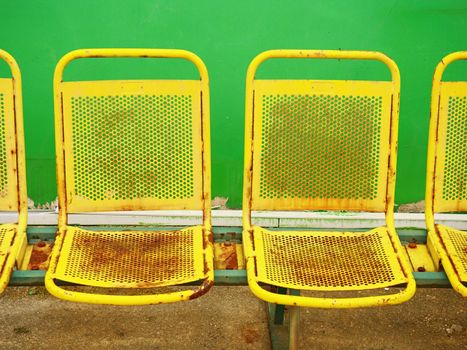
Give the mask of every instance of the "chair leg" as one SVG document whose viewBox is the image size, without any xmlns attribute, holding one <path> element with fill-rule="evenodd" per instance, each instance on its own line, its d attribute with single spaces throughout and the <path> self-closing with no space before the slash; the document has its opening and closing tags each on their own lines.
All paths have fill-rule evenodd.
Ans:
<svg viewBox="0 0 467 350">
<path fill-rule="evenodd" d="M 278 304 L 268 304 L 269 329 L 272 349 L 275 350 L 293 350 L 298 349 L 300 308 L 296 306 L 292 307 Z M 300 295 L 300 291 L 283 288 L 279 287 L 277 290 L 278 293 L 283 294 Z M 285 314 L 286 309 L 287 311 L 287 322 L 284 322 Z"/>
<path fill-rule="evenodd" d="M 299 334 L 300 312 L 300 308 L 297 306 L 290 306 L 289 309 L 289 350 L 297 350 L 299 342 Z M 296 290 L 290 290 L 290 294 L 295 295 L 300 295 L 300 291 Z"/>
<path fill-rule="evenodd" d="M 275 304 L 274 315 L 274 324 L 279 325 L 283 325 L 284 321 L 284 316 L 285 306 L 283 305 L 277 304 L 276 306 Z M 285 294 L 287 293 L 287 289 L 286 288 L 278 287 L 278 288 L 277 292 L 280 294 Z"/>
</svg>

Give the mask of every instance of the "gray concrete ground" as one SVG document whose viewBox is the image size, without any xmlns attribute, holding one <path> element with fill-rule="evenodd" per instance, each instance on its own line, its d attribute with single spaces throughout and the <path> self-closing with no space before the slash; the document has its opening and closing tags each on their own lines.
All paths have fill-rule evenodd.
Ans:
<svg viewBox="0 0 467 350">
<path fill-rule="evenodd" d="M 44 288 L 9 287 L 0 300 L 0 349 L 248 349 L 270 349 L 265 304 L 254 297 L 246 287 L 214 287 L 206 296 L 187 303 L 141 307 L 97 306 L 65 302 L 48 295 Z M 324 310 L 302 309 L 300 349 L 451 349 L 456 350 L 467 349 L 467 300 L 457 296 L 451 289 L 419 289 L 414 299 L 403 305 L 383 308 L 348 310 Z"/>
</svg>

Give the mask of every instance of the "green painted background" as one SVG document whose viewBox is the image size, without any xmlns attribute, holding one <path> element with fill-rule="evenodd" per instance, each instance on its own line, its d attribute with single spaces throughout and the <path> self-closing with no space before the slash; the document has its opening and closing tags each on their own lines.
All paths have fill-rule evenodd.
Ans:
<svg viewBox="0 0 467 350">
<path fill-rule="evenodd" d="M 423 198 L 431 80 L 435 65 L 446 54 L 467 48 L 467 1 L 408 1 L 366 1 L 362 0 L 344 1 L 178 1 L 129 1 L 125 0 L 99 1 L 2 1 L 0 8 L 0 47 L 14 55 L 21 67 L 24 84 L 24 106 L 29 196 L 38 204 L 53 200 L 56 196 L 54 162 L 52 80 L 54 66 L 61 56 L 70 50 L 87 47 L 133 47 L 184 48 L 196 53 L 206 62 L 211 78 L 211 103 L 213 196 L 229 197 L 229 207 L 241 207 L 243 152 L 244 84 L 247 65 L 254 56 L 263 50 L 277 48 L 353 49 L 383 51 L 395 60 L 400 67 L 402 79 L 398 174 L 396 203 L 416 202 Z M 194 69 L 185 63 L 124 61 L 116 63 L 100 60 L 86 65 L 81 62 L 74 64 L 67 77 L 102 78 L 174 77 L 179 70 L 185 77 L 194 77 Z M 384 79 L 390 75 L 379 64 L 331 62 L 271 62 L 260 71 L 262 77 L 298 77 L 300 71 L 306 71 L 306 77 Z M 467 77 L 465 66 L 458 65 L 463 69 L 451 69 L 448 78 Z M 0 66 L 0 74 L 8 71 Z"/>
</svg>

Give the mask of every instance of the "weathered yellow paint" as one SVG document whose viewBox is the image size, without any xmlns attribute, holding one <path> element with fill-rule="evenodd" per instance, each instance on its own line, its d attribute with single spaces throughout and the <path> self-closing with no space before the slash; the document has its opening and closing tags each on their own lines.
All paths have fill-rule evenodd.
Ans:
<svg viewBox="0 0 467 350">
<path fill-rule="evenodd" d="M 67 209 L 70 213 L 115 210 L 154 210 L 159 209 L 163 210 L 180 209 L 203 210 L 203 187 L 201 117 L 201 81 L 179 80 L 155 80 L 153 81 L 105 81 L 83 82 L 68 82 L 62 83 L 62 91 L 64 130 L 64 141 L 67 195 Z M 108 96 L 115 98 L 128 96 L 134 97 L 159 96 L 190 96 L 192 109 L 190 127 L 193 137 L 191 145 L 185 145 L 192 150 L 195 159 L 191 162 L 193 177 L 193 191 L 191 195 L 183 198 L 158 198 L 143 196 L 137 198 L 124 200 L 114 198 L 118 195 L 112 187 L 108 188 L 108 198 L 95 200 L 78 195 L 75 184 L 76 177 L 82 175 L 76 166 L 74 156 L 77 152 L 86 152 L 74 146 L 74 136 L 72 120 L 72 99 L 83 98 L 94 99 Z M 175 120 L 177 116 L 166 112 L 168 121 L 171 128 L 179 128 Z M 167 180 L 162 177 L 151 179 L 148 174 L 144 174 L 147 182 L 142 185 L 151 186 L 153 182 Z M 134 159 L 125 159 L 120 158 L 119 163 L 125 163 L 129 167 L 138 167 Z M 104 123 L 104 132 L 111 133 L 113 128 Z M 130 141 L 137 142 L 149 135 L 142 135 L 134 138 Z M 98 183 L 106 183 L 107 179 L 100 176 L 96 176 Z M 166 144 L 167 149 L 179 146 L 174 139 L 172 144 Z M 100 118 L 108 118 L 111 124 L 111 117 L 101 112 Z M 183 154 L 184 150 L 175 149 L 173 153 Z M 93 130 L 86 130 L 90 135 L 88 139 L 92 139 Z M 150 163 L 152 159 L 148 159 L 143 161 L 145 166 Z M 130 182 L 121 186 L 132 186 Z M 176 154 L 167 154 L 167 158 Z M 135 118 L 143 118 L 136 114 Z M 104 135 L 97 135 L 99 139 Z M 108 171 L 102 174 L 107 175 Z M 184 187 L 180 182 L 179 186 Z M 83 127 L 89 128 L 89 125 Z"/>
<path fill-rule="evenodd" d="M 466 123 L 452 126 L 456 132 L 448 133 L 447 128 L 450 118 L 466 118 L 466 110 L 449 111 L 448 104 L 449 98 L 467 98 L 467 82 L 442 82 L 443 74 L 447 66 L 458 60 L 467 60 L 467 51 L 461 51 L 452 53 L 443 58 L 436 68 L 433 79 L 430 119 L 430 126 L 428 148 L 425 205 L 425 215 L 428 232 L 428 241 L 435 260 L 435 265 L 440 261 L 454 289 L 463 296 L 467 298 L 467 287 L 462 283 L 466 278 L 467 252 L 467 231 L 461 231 L 435 224 L 434 213 L 442 211 L 467 211 L 467 201 L 465 194 L 467 179 L 460 169 L 449 169 L 451 175 L 460 175 L 459 179 L 455 180 L 454 187 L 448 191 L 446 197 L 443 190 L 446 185 L 444 180 L 447 175 L 447 140 L 458 140 L 455 151 L 449 155 L 451 164 L 466 165 L 467 145 L 465 141 L 465 130 L 461 127 Z M 450 235 L 447 231 L 455 231 L 456 235 Z"/>
<path fill-rule="evenodd" d="M 236 244 L 237 261 L 238 265 L 238 269 L 241 270 L 245 269 L 245 260 L 243 252 L 243 244 Z"/>
<path fill-rule="evenodd" d="M 6 156 L 2 165 L 2 168 L 5 172 L 6 178 L 2 178 L 2 187 L 0 190 L 0 210 L 9 211 L 18 211 L 18 205 L 17 181 L 16 148 L 15 115 L 14 104 L 13 79 L 8 79 L 4 78 L 0 80 L 0 93 L 2 96 L 0 109 L 3 115 L 3 131 L 1 137 L 4 144 L 4 151 L 2 157 Z"/>
<path fill-rule="evenodd" d="M 245 158 L 243 202 L 243 240 L 249 286 L 255 295 L 268 302 L 296 306 L 327 308 L 346 308 L 398 304 L 410 299 L 415 294 L 415 283 L 410 266 L 395 230 L 393 213 L 396 167 L 400 80 L 399 71 L 396 64 L 382 53 L 361 51 L 272 50 L 261 53 L 251 62 L 247 74 L 246 85 Z M 326 105 L 326 101 L 335 101 L 333 109 L 340 113 L 347 110 L 346 104 L 348 100 L 365 95 L 371 101 L 378 99 L 380 107 L 370 103 L 362 107 L 353 107 L 356 113 L 365 115 L 373 113 L 380 116 L 380 128 L 373 128 L 371 136 L 377 150 L 371 158 L 374 163 L 373 172 L 367 174 L 362 183 L 380 181 L 373 195 L 362 195 L 357 198 L 353 195 L 311 196 L 307 187 L 299 184 L 297 192 L 290 194 L 290 186 L 282 181 L 285 176 L 291 179 L 300 178 L 300 171 L 304 166 L 301 159 L 289 169 L 284 169 L 283 175 L 273 174 L 277 169 L 270 169 L 269 173 L 277 178 L 273 183 L 272 190 L 264 190 L 262 195 L 258 188 L 269 182 L 267 167 L 262 167 L 260 158 L 262 149 L 277 157 L 274 149 L 280 141 L 267 143 L 262 134 L 263 118 L 272 112 L 263 112 L 262 97 L 267 101 L 282 101 L 281 110 L 274 112 L 286 114 L 286 124 L 292 117 L 298 120 L 303 117 L 296 108 L 308 108 L 307 112 L 312 121 L 316 116 L 315 108 L 309 108 L 303 95 L 314 95 L 317 102 L 313 101 L 321 110 L 321 121 L 332 116 L 331 108 Z M 251 210 L 264 209 L 306 209 L 365 210 L 385 212 L 387 225 L 361 234 L 357 233 L 319 232 L 312 231 L 291 233 L 265 230 L 251 225 Z M 259 81 L 255 79 L 255 73 L 262 62 L 272 58 L 356 59 L 381 61 L 389 68 L 392 78 L 390 82 L 319 81 Z M 371 242 L 367 247 L 368 257 L 378 251 L 382 260 L 387 258 L 390 272 L 396 276 L 393 284 L 387 281 L 376 284 L 380 287 L 384 285 L 405 284 L 406 288 L 399 293 L 380 296 L 335 298 L 329 297 L 311 297 L 277 294 L 262 288 L 259 283 L 264 281 L 294 289 L 307 289 L 333 291 L 371 289 L 374 285 L 364 288 L 362 283 L 352 283 L 335 288 L 327 280 L 329 270 L 335 266 L 331 255 L 325 253 L 335 248 L 340 259 L 347 261 L 347 267 L 342 267 L 342 273 L 333 272 L 335 278 L 345 281 L 345 275 L 350 273 L 352 261 L 365 264 L 365 257 L 358 254 L 359 241 L 367 237 Z M 311 263 L 318 264 L 321 278 L 311 284 L 309 276 L 301 276 L 299 272 L 287 271 L 286 266 L 302 266 L 307 260 Z M 350 182 L 344 175 L 339 181 L 319 193 L 333 192 L 333 188 L 341 189 Z M 287 160 L 305 150 L 300 146 L 293 146 L 288 154 L 279 154 Z M 318 167 L 309 173 L 317 176 L 316 183 L 327 181 Z M 296 137 L 309 138 L 309 144 L 315 141 L 310 137 L 301 135 L 302 129 L 298 126 L 291 129 Z M 341 138 L 338 127 L 331 136 L 324 134 L 325 143 L 330 136 L 337 144 Z M 279 133 L 288 132 L 282 127 L 273 125 L 270 129 Z M 347 133 L 359 132 L 356 119 L 354 128 L 348 126 Z M 328 247 L 327 239 L 334 240 L 338 247 Z M 333 162 L 342 170 L 346 167 L 345 163 Z M 374 274 L 379 273 L 369 264 L 367 270 Z M 356 240 L 346 246 L 345 240 L 350 238 Z M 299 101 L 299 106 L 290 104 L 290 100 Z M 268 265 L 277 267 L 276 271 L 264 267 Z M 277 280 L 282 278 L 288 282 L 278 284 Z M 304 196 L 299 193 L 303 186 Z M 276 193 L 284 193 L 282 198 Z M 351 270 L 354 275 L 360 272 Z M 267 244 L 267 249 L 260 249 Z M 288 257 L 281 256 L 288 252 Z M 264 97 L 264 90 L 268 96 Z"/>
<path fill-rule="evenodd" d="M 198 281 L 205 278 L 203 251 L 203 234 L 201 226 L 197 226 L 175 231 L 126 231 L 122 234 L 111 231 L 90 231 L 74 227 L 69 227 L 61 249 L 61 254 L 54 273 L 55 278 L 66 282 L 97 287 L 110 288 L 138 288 L 157 287 Z M 88 269 L 80 269 L 78 260 L 84 262 L 89 261 Z M 119 241 L 128 241 L 128 245 L 120 245 L 118 250 L 111 249 L 119 244 Z M 138 247 L 138 251 L 132 252 L 130 247 Z M 75 236 L 90 237 L 81 240 Z M 92 250 L 99 249 L 98 255 Z M 188 237 L 192 243 L 188 244 Z"/>
<path fill-rule="evenodd" d="M 4 132 L 0 136 L 4 145 L 4 158 L 2 180 L 5 185 L 0 191 L 0 210 L 18 211 L 18 224 L 0 225 L 0 295 L 4 290 L 8 283 L 13 268 L 21 266 L 27 243 L 26 231 L 27 223 L 27 196 L 25 166 L 22 95 L 21 73 L 18 65 L 12 56 L 0 49 L 0 59 L 5 61 L 11 70 L 12 78 L 6 79 L 0 79 L 0 93 L 2 97 L 1 106 L 3 117 Z"/>
<path fill-rule="evenodd" d="M 324 96 L 344 96 L 381 98 L 382 109 L 379 139 L 378 159 L 377 166 L 384 169 L 387 165 L 389 153 L 389 138 L 391 115 L 391 99 L 394 93 L 394 83 L 388 82 L 344 81 L 274 80 L 254 80 L 254 134 L 253 146 L 254 150 L 253 163 L 252 184 L 252 193 L 251 200 L 252 210 L 305 210 L 311 208 L 319 208 L 323 210 L 351 210 L 384 211 L 386 207 L 387 172 L 378 172 L 377 187 L 377 193 L 373 199 L 307 197 L 305 192 L 299 197 L 265 198 L 260 195 L 261 182 L 263 180 L 261 161 L 261 153 L 265 147 L 277 147 L 277 145 L 265 145 L 262 136 L 264 106 L 262 98 L 266 96 L 305 96 L 309 95 Z M 363 131 L 349 130 L 341 131 L 353 133 Z M 358 149 L 355 149 L 354 157 L 359 157 Z M 290 157 L 290 154 L 281 154 L 285 158 Z M 278 132 L 286 132 L 281 127 Z M 342 162 L 342 167 L 347 167 L 346 163 Z M 293 113 L 293 111 L 284 111 L 284 113 Z M 308 156 L 314 161 L 314 155 Z M 338 180 L 346 181 L 345 177 Z M 272 171 L 277 173 L 279 168 Z M 298 167 L 304 167 L 303 163 Z"/>
<path fill-rule="evenodd" d="M 404 247 L 407 253 L 409 259 L 412 266 L 412 270 L 416 272 L 433 272 L 437 271 L 432 258 L 428 249 L 427 245 L 421 244 L 417 244 L 411 243 L 413 244 L 407 245 Z"/>
<path fill-rule="evenodd" d="M 29 263 L 32 253 L 33 249 L 33 245 L 28 244 L 25 250 L 25 254 L 24 255 L 23 260 L 20 267 L 18 268 L 21 270 L 28 270 Z"/>
<path fill-rule="evenodd" d="M 240 270 L 245 269 L 244 265 L 244 261 L 242 244 L 235 242 L 218 242 L 214 244 L 214 265 L 216 270 Z"/>
<path fill-rule="evenodd" d="M 462 125 L 456 125 L 460 134 L 448 133 L 448 121 L 453 120 L 454 115 L 449 118 L 449 114 L 457 114 L 461 118 L 467 116 L 467 108 L 464 110 L 450 110 L 448 101 L 452 98 L 467 98 L 467 82 L 440 82 L 440 89 L 438 115 L 438 136 L 436 144 L 436 183 L 434 187 L 435 193 L 434 208 L 434 212 L 463 212 L 467 211 L 467 198 L 461 199 L 460 196 L 462 189 L 467 185 L 467 181 L 464 177 L 463 183 L 456 183 L 458 192 L 450 190 L 453 186 L 449 186 L 444 182 L 449 182 L 450 174 L 446 174 L 447 162 L 446 157 L 453 157 L 460 160 L 467 155 L 467 147 L 456 149 L 455 153 L 447 155 L 446 144 L 449 138 L 456 138 L 465 139 L 465 130 L 462 130 Z M 454 195 L 455 199 L 447 199 L 442 195 L 446 187 L 448 191 Z"/>
<path fill-rule="evenodd" d="M 135 305 L 166 303 L 193 299 L 206 293 L 212 285 L 214 279 L 211 222 L 211 202 L 209 104 L 209 81 L 206 67 L 199 57 L 188 51 L 167 49 L 85 49 L 70 52 L 57 63 L 54 79 L 55 106 L 56 152 L 59 216 L 58 231 L 45 280 L 45 284 L 50 293 L 64 300 L 98 304 Z M 86 128 L 90 127 L 89 123 L 83 122 L 76 124 L 85 137 L 79 145 L 72 143 L 77 137 L 70 119 L 91 113 L 96 123 L 123 123 L 118 135 L 102 133 L 96 136 L 89 129 L 89 138 L 94 138 L 95 144 L 99 145 L 99 137 L 114 138 L 115 142 L 121 142 L 128 131 L 125 127 L 133 128 L 132 136 L 124 141 L 124 147 L 139 142 L 142 150 L 151 149 L 152 143 L 148 143 L 146 137 L 154 137 L 144 133 L 144 127 L 151 123 L 155 129 L 168 118 L 177 121 L 177 115 L 171 109 L 173 103 L 179 103 L 179 93 L 191 95 L 182 107 L 185 114 L 193 112 L 184 137 L 194 136 L 192 142 L 185 145 L 184 149 L 171 149 L 175 153 L 189 149 L 192 155 L 185 157 L 183 161 L 190 158 L 194 180 L 192 190 L 185 191 L 194 195 L 172 200 L 162 186 L 162 194 L 154 195 L 152 186 L 146 186 L 146 193 L 129 175 L 127 183 L 118 182 L 125 174 L 112 172 L 112 168 L 107 169 L 117 180 L 120 192 L 107 185 L 108 177 L 96 178 L 96 173 L 101 170 L 93 164 L 82 164 L 72 167 L 78 156 L 85 160 L 88 153 L 82 151 L 88 143 Z M 136 58 L 174 58 L 188 60 L 196 66 L 200 74 L 200 81 L 135 81 L 63 82 L 63 70 L 72 60 L 84 58 L 108 58 L 113 57 Z M 70 212 L 115 210 L 162 209 L 203 209 L 203 225 L 172 232 L 164 231 L 99 231 L 95 233 L 67 226 L 67 217 Z M 168 293 L 145 295 L 111 295 L 76 292 L 60 287 L 55 283 L 55 279 L 101 287 L 130 288 L 146 288 L 169 285 L 177 285 L 201 279 L 202 284 L 194 289 Z M 136 160 L 142 165 L 156 160 L 145 154 L 131 152 L 124 159 L 116 158 L 111 160 L 117 165 L 121 160 L 126 162 L 124 169 L 130 169 Z M 138 122 L 151 106 L 158 119 L 157 123 L 152 120 L 143 122 L 143 127 L 135 129 L 133 121 Z M 77 176 L 82 176 L 80 182 L 90 188 L 87 195 L 76 195 Z M 119 146 L 112 146 L 97 154 L 97 161 L 106 158 L 102 154 L 120 151 Z M 141 261 L 130 257 L 139 252 L 133 249 L 142 249 L 141 254 L 150 254 L 151 259 Z M 155 183 L 172 180 L 170 176 L 159 175 L 149 179 Z M 117 110 L 113 107 L 108 107 L 110 101 L 123 101 L 123 109 Z M 176 136 L 163 144 L 168 149 L 175 147 Z M 159 99 L 160 109 L 155 110 L 148 100 Z M 189 179 L 181 179 L 175 186 L 185 186 Z M 148 182 L 143 167 L 138 176 Z M 98 107 L 94 107 L 100 97 L 106 99 Z M 158 264 L 150 265 L 152 259 L 160 259 Z M 165 160 L 162 151 L 156 161 Z M 171 247 L 173 240 L 167 240 L 169 236 L 179 243 Z M 102 183 L 99 194 L 92 192 Z M 76 269 L 72 264 L 81 264 L 82 269 Z M 118 261 L 120 265 L 112 266 L 112 260 Z M 176 130 L 179 126 L 175 123 L 172 130 Z M 139 108 L 142 113 L 133 112 Z M 177 273 L 169 266 L 176 267 Z M 170 188 L 177 193 L 177 188 Z"/>
<path fill-rule="evenodd" d="M 381 288 L 403 284 L 407 284 L 408 280 L 400 267 L 397 255 L 393 253 L 393 246 L 385 228 L 380 228 L 365 232 L 333 232 L 311 231 L 272 231 L 254 226 L 254 244 L 256 255 L 256 278 L 260 282 L 291 289 L 295 289 L 319 291 L 351 291 Z M 378 269 L 371 270 L 373 266 L 378 266 Z"/>
<path fill-rule="evenodd" d="M 9 252 L 14 240 L 17 229 L 16 225 L 8 224 L 4 224 L 6 225 L 0 225 L 0 266 L 4 266 L 6 260 L 9 255 Z"/>
</svg>

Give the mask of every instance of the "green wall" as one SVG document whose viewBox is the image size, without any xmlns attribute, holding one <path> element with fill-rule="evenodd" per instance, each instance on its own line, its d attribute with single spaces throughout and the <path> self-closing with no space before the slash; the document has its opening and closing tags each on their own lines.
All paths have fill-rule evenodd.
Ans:
<svg viewBox="0 0 467 350">
<path fill-rule="evenodd" d="M 277 48 L 349 49 L 383 51 L 399 63 L 402 79 L 398 174 L 396 203 L 416 202 L 423 198 L 431 81 L 434 67 L 443 56 L 454 51 L 467 49 L 467 4 L 466 0 L 452 1 L 415 0 L 399 1 L 344 0 L 306 1 L 129 1 L 123 0 L 101 1 L 2 1 L 0 8 L 0 47 L 14 55 L 22 69 L 24 85 L 24 106 L 29 196 L 38 204 L 56 198 L 54 162 L 52 80 L 54 66 L 61 56 L 70 50 L 87 47 L 133 47 L 184 48 L 196 53 L 206 62 L 211 78 L 211 103 L 213 196 L 229 197 L 229 207 L 241 207 L 243 152 L 244 84 L 247 65 L 254 56 L 263 50 Z M 261 72 L 264 77 L 295 77 L 303 69 L 309 77 L 328 78 L 346 77 L 375 79 L 388 77 L 386 70 L 377 64 L 330 62 L 294 62 L 269 63 Z M 179 68 L 185 76 L 194 76 L 193 68 L 186 65 L 164 62 L 160 65 L 145 62 L 136 64 L 135 69 L 125 60 L 117 65 L 105 61 L 82 66 L 80 61 L 70 70 L 70 79 L 79 75 L 88 78 L 110 78 L 175 76 Z M 462 75 L 467 78 L 465 66 L 450 71 L 450 78 Z M 5 67 L 0 65 L 0 73 L 6 73 Z"/>
</svg>

